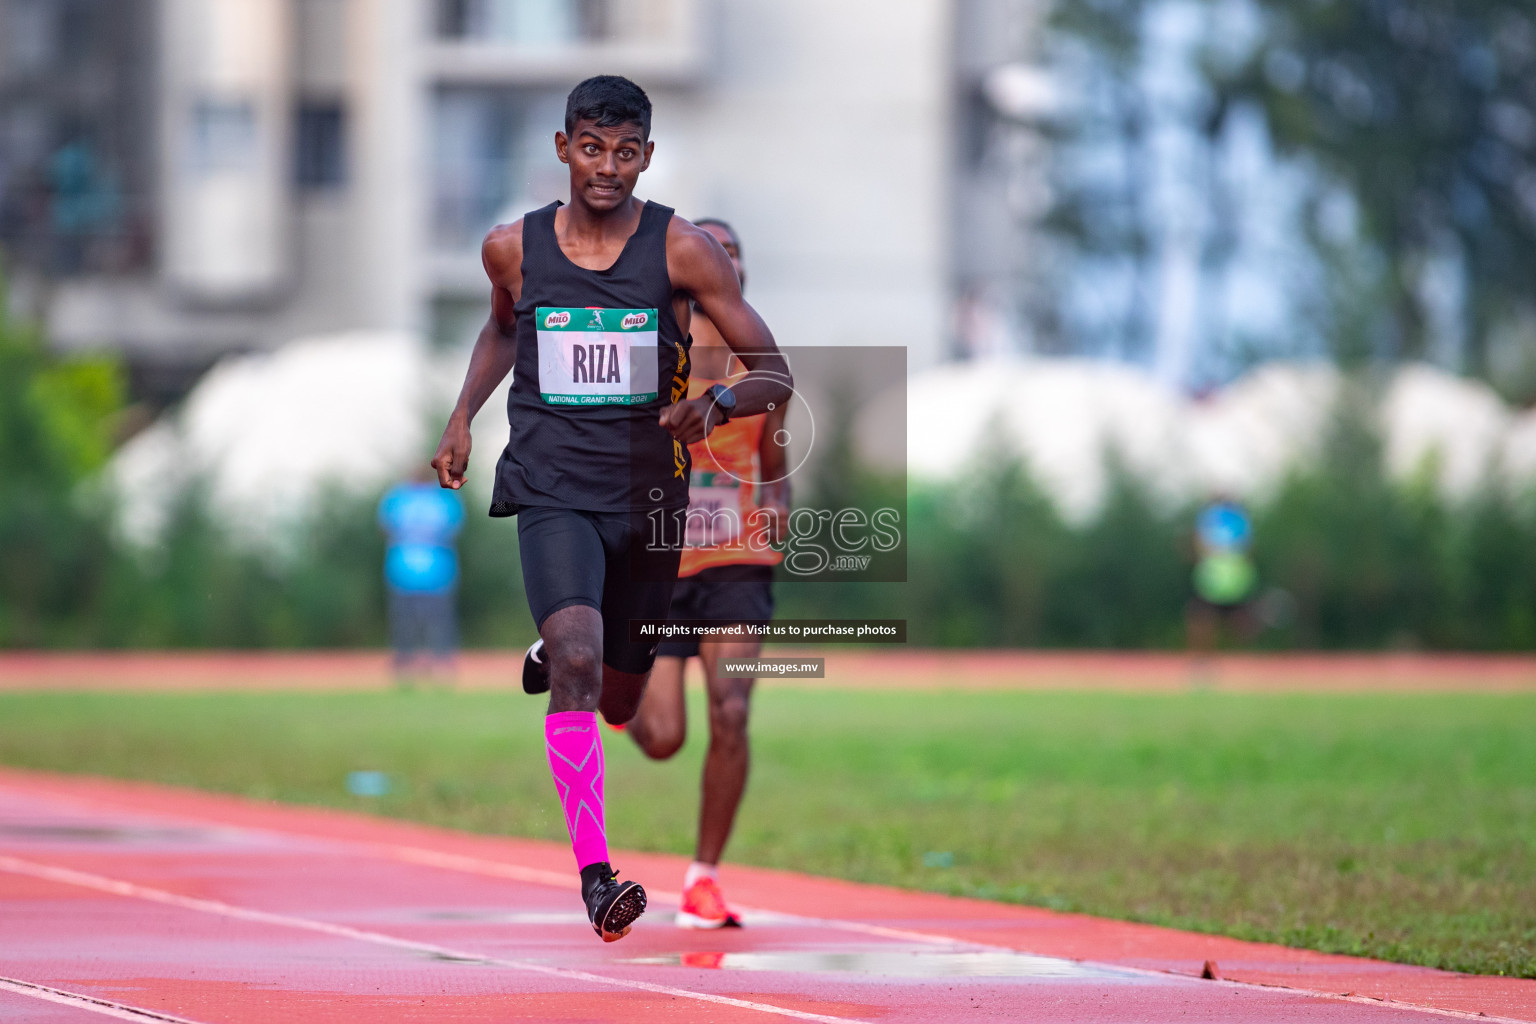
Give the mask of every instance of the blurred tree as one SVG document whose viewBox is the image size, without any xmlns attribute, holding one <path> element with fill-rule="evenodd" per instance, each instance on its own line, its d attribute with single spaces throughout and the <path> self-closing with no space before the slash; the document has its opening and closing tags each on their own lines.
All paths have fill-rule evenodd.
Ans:
<svg viewBox="0 0 1536 1024">
<path fill-rule="evenodd" d="M 1536 5 L 1523 0 L 1253 0 L 1263 22 L 1247 60 L 1206 64 L 1218 97 L 1215 123 L 1242 103 L 1258 105 L 1280 150 L 1312 157 L 1323 173 L 1320 185 L 1346 188 L 1367 245 L 1380 254 L 1385 297 L 1381 356 L 1420 359 L 1433 353 L 1436 332 L 1454 334 L 1466 369 L 1485 376 L 1498 367 L 1489 345 L 1501 336 L 1517 347 L 1534 343 L 1529 326 L 1536 316 L 1536 68 Z"/>
<path fill-rule="evenodd" d="M 1368 379 L 1350 380 L 1341 395 L 1320 457 L 1288 478 L 1272 501 L 1259 508 L 1254 523 L 1255 551 L 1261 577 L 1290 593 L 1296 601 L 1295 641 L 1302 647 L 1415 646 L 1431 642 L 1439 607 L 1424 607 L 1446 594 L 1435 586 L 1447 570 L 1445 510 L 1431 487 L 1404 489 L 1386 477 L 1381 441 L 1371 417 L 1377 408 Z"/>
<path fill-rule="evenodd" d="M 80 485 L 105 463 L 112 450 L 125 391 L 119 364 L 107 358 L 59 358 L 47 352 L 37 332 L 10 319 L 0 286 L 0 646 L 33 645 L 49 641 L 51 628 L 91 600 L 109 561 L 110 544 L 104 508 L 93 506 Z"/>
<path fill-rule="evenodd" d="M 1061 555 L 1062 570 L 1049 582 L 1047 618 L 1052 633 L 1074 646 L 1129 648 L 1175 647 L 1183 642 L 1183 613 L 1190 591 L 1185 539 L 1194 511 L 1161 502 L 1113 450 L 1105 453 L 1109 485 L 1095 518 L 1076 531 Z"/>
<path fill-rule="evenodd" d="M 113 360 L 103 357 L 60 359 L 47 354 L 37 333 L 4 317 L 3 292 L 0 292 L 0 486 L 46 485 L 61 490 L 86 478 L 105 463 L 113 448 L 117 416 L 122 407 L 125 394 L 120 366 Z"/>
<path fill-rule="evenodd" d="M 1064 244 L 1073 264 L 1067 275 L 1097 279 L 1098 313 L 1087 318 L 1059 309 L 1033 311 L 1037 322 L 1059 326 L 1068 350 L 1137 359 L 1150 356 L 1154 320 L 1157 222 L 1150 198 L 1152 110 L 1142 72 L 1148 46 L 1147 15 L 1156 0 L 1062 0 L 1054 6 L 1050 24 L 1064 45 L 1058 48 L 1057 66 L 1074 98 L 1069 113 L 1046 126 L 1056 148 L 1053 203 L 1043 225 L 1048 235 Z M 1063 293 L 1047 291 L 1047 302 L 1063 302 Z"/>
<path fill-rule="evenodd" d="M 1342 361 L 1429 359 L 1488 379 L 1517 401 L 1536 401 L 1536 134 L 1536 5 L 1519 0 L 1056 0 L 1051 20 L 1055 69 L 1066 100 L 1049 130 L 1055 142 L 1052 209 L 1043 226 L 1067 258 L 1052 261 L 1059 280 L 1037 322 L 1061 323 L 1066 349 L 1159 361 L 1170 331 L 1201 356 L 1184 383 L 1223 379 L 1255 359 L 1323 346 Z M 1251 292 L 1225 290 L 1230 270 L 1263 258 L 1285 313 L 1259 337 L 1243 321 Z M 1250 248 L 1270 230 L 1260 207 L 1283 208 L 1296 242 L 1316 266 L 1282 265 Z M 1191 321 L 1164 320 L 1165 304 L 1193 301 Z M 1181 258 L 1193 269 L 1193 298 L 1177 296 Z M 1255 123 L 1281 161 L 1256 154 L 1249 131 Z"/>
</svg>

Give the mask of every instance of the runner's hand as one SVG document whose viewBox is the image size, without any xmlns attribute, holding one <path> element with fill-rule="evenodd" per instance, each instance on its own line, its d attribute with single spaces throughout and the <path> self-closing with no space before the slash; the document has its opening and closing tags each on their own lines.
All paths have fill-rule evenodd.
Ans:
<svg viewBox="0 0 1536 1024">
<path fill-rule="evenodd" d="M 675 439 L 685 444 L 691 444 L 704 439 L 716 425 L 711 414 L 715 406 L 714 400 L 705 396 L 684 401 L 662 409 L 659 419 L 660 425 L 669 430 Z"/>
<path fill-rule="evenodd" d="M 431 464 L 436 469 L 441 487 L 458 490 L 463 485 L 472 443 L 471 434 L 467 421 L 458 416 L 450 417 Z"/>
</svg>

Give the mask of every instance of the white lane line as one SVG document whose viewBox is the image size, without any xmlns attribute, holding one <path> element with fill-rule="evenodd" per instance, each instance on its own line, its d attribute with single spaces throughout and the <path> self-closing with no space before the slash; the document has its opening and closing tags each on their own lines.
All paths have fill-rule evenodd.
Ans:
<svg viewBox="0 0 1536 1024">
<path fill-rule="evenodd" d="M 402 845 L 368 844 L 398 860 L 420 865 L 565 888 L 579 888 L 579 882 L 567 875 L 485 859 Z M 777 923 L 824 928 L 912 943 L 966 950 L 1018 954 L 1023 952 L 1013 947 L 843 919 L 813 917 L 736 905 L 739 911 Z M 1453 1019 L 1472 1020 L 1490 1024 L 1532 1024 L 1526 1020 L 1438 1007 L 1422 1004 L 1267 983 L 1224 980 L 1215 982 L 1204 979 L 1200 985 L 1217 985 L 1236 989 L 1281 992 L 1333 1001 L 1419 1012 Z M 1179 972 L 1025 953 L 1067 964 L 1089 964 L 1105 973 L 1167 981 L 1197 981 L 1193 976 Z M 647 888 L 648 894 L 676 902 L 681 898 L 680 894 Z"/>
<path fill-rule="evenodd" d="M 300 839 L 334 847 L 372 850 L 409 863 L 567 889 L 579 889 L 579 880 L 562 873 L 401 844 L 374 843 L 332 839 L 274 828 L 218 825 L 226 829 Z M 809 917 L 742 906 L 738 908 L 746 912 L 803 926 L 810 925 L 902 941 L 984 951 L 1021 952 L 1013 947 L 842 919 Z M 1532 1024 L 1526 1020 L 1406 1002 L 1267 983 L 1225 980 L 1200 982 L 1239 989 L 1292 993 L 1331 1001 L 1415 1011 L 1447 1018 L 1478 1021 L 1487 1024 Z M 1196 980 L 1190 975 L 1180 972 L 1059 957 L 1066 963 L 1090 963 L 1106 971 L 1161 980 Z M 820 1020 L 847 1020 L 809 1015 L 766 1005 L 768 1012 Z M 647 888 L 649 895 L 674 902 L 680 901 L 681 893 Z M 79 797 L 65 797 L 92 810 L 103 810 L 103 803 Z M 522 968 L 522 963 L 471 956 L 470 958 Z M 601 979 L 602 983 L 641 986 L 647 983 Z M 727 998 L 689 992 L 690 997 L 719 1001 Z M 564 970 L 528 964 L 526 969 L 553 971 Z M 194 816 L 187 819 L 205 823 L 206 819 Z"/>
<path fill-rule="evenodd" d="M 393 859 L 412 864 L 568 889 L 580 889 L 580 880 L 575 876 L 471 856 L 444 853 L 425 848 L 388 844 L 364 844 L 377 853 L 381 851 Z M 744 905 L 734 905 L 743 913 L 780 923 L 838 930 L 911 943 L 965 948 L 986 951 L 1019 952 L 1013 948 L 951 937 L 848 920 L 805 916 Z M 672 902 L 681 902 L 681 893 L 645 886 L 649 896 Z M 1065 958 L 1051 958 L 1067 963 L 1080 962 Z M 1122 968 L 1106 966 L 1105 970 L 1116 971 Z"/>
<path fill-rule="evenodd" d="M 0 870 L 112 894 L 255 923 L 292 928 L 404 950 L 496 966 L 570 980 L 742 1008 L 822 1024 L 846 1024 L 855 1019 L 817 1014 L 768 1004 L 636 980 L 616 978 L 570 968 L 555 967 L 522 960 L 495 957 L 338 924 L 247 908 L 212 900 L 186 896 L 86 872 L 0 855 Z"/>
<path fill-rule="evenodd" d="M 411 846 L 386 844 L 349 844 L 345 845 L 360 845 L 372 852 L 383 852 L 393 859 L 416 865 L 490 876 L 516 881 L 579 891 L 581 884 L 578 875 L 545 870 Z M 647 887 L 647 894 L 667 898 L 675 894 L 657 892 Z"/>
<path fill-rule="evenodd" d="M 198 1024 L 185 1018 L 144 1009 L 100 998 L 66 991 L 17 979 L 0 977 L 0 990 L 24 996 L 94 1012 L 101 1015 L 118 1019 L 139 1022 L 167 1022 L 171 1024 Z"/>
</svg>

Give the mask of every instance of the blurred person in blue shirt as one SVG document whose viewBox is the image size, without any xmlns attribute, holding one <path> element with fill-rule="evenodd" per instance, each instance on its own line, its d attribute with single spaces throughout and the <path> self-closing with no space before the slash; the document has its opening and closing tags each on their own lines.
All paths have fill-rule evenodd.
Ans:
<svg viewBox="0 0 1536 1024">
<path fill-rule="evenodd" d="M 441 489 L 425 471 L 416 479 L 393 486 L 381 499 L 377 518 L 387 537 L 384 572 L 387 585 L 389 629 L 397 681 L 406 683 L 417 674 L 445 678 L 450 675 L 458 637 L 455 602 L 459 571 L 455 541 L 465 519 L 462 505 L 456 492 Z"/>
</svg>

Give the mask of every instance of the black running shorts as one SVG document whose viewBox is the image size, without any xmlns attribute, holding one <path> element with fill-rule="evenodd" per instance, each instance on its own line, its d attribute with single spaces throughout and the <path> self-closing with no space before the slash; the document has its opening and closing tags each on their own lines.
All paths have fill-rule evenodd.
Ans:
<svg viewBox="0 0 1536 1024">
<path fill-rule="evenodd" d="M 696 619 L 716 620 L 724 624 L 766 622 L 772 619 L 774 607 L 772 589 L 773 567 L 765 565 L 723 565 L 709 567 L 692 576 L 680 578 L 673 593 L 668 618 L 673 620 Z M 657 657 L 693 657 L 699 654 L 699 641 L 694 638 L 662 641 L 657 651 Z"/>
<path fill-rule="evenodd" d="M 584 605 L 599 610 L 603 620 L 603 663 L 618 671 L 633 674 L 648 672 L 655 658 L 656 644 L 630 641 L 630 619 L 664 619 L 671 601 L 681 548 L 650 543 L 655 525 L 642 513 L 606 513 L 542 507 L 523 507 L 518 513 L 518 533 L 525 589 L 533 619 L 539 627 L 555 611 L 574 605 Z M 652 514 L 678 517 L 664 536 L 681 537 L 681 511 Z"/>
</svg>

